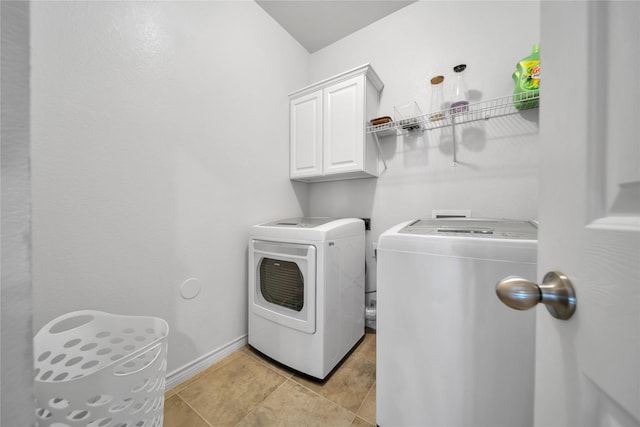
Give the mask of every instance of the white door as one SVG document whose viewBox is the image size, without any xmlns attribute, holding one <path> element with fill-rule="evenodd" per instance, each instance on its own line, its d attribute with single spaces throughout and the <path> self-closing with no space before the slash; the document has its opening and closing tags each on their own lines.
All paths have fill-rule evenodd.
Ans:
<svg viewBox="0 0 640 427">
<path fill-rule="evenodd" d="M 290 178 L 302 178 L 322 175 L 322 89 L 290 101 Z"/>
<path fill-rule="evenodd" d="M 357 76 L 328 87 L 324 91 L 324 170 L 325 175 L 354 171 L 362 171 L 364 167 L 364 107 L 365 76 Z"/>
<path fill-rule="evenodd" d="M 640 426 L 640 24 L 640 1 L 606 2 L 560 2 L 542 1 L 541 6 L 541 108 L 540 112 L 541 170 L 538 278 L 551 270 L 561 270 L 575 285 L 578 309 L 570 320 L 555 320 L 542 306 L 537 309 L 535 425 L 541 427 L 568 426 Z"/>
</svg>

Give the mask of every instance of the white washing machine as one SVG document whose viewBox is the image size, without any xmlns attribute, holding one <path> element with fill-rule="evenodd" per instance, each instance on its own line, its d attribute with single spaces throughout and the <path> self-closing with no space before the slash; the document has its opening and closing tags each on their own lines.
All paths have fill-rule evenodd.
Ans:
<svg viewBox="0 0 640 427">
<path fill-rule="evenodd" d="M 507 276 L 516 275 L 532 280 L 536 280 L 537 228 L 533 222 L 465 218 L 409 221 L 391 228 L 379 237 L 377 253 L 377 423 L 380 427 L 421 426 L 527 427 L 533 425 L 534 377 L 535 310 L 520 313 L 500 303 L 495 291 L 497 282 Z"/>
<path fill-rule="evenodd" d="M 342 219 L 320 218 L 293 218 L 252 226 L 249 242 L 249 278 L 248 341 L 251 346 L 266 355 L 296 370 L 319 379 L 324 379 L 344 356 L 364 336 L 365 264 L 365 229 L 363 220 L 354 218 Z"/>
</svg>

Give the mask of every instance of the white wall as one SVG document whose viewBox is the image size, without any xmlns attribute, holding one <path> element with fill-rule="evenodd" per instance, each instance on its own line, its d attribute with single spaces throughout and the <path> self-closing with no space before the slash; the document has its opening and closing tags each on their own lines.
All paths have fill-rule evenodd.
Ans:
<svg viewBox="0 0 640 427">
<path fill-rule="evenodd" d="M 60 314 L 80 309 L 96 309 L 122 314 L 159 316 L 170 323 L 168 373 L 239 340 L 247 334 L 246 260 L 248 227 L 258 222 L 301 214 L 309 208 L 307 184 L 291 183 L 288 178 L 288 93 L 308 83 L 308 53 L 253 2 L 35 2 L 32 6 L 33 242 L 34 332 Z M 178 285 L 194 276 L 204 286 L 199 296 L 189 301 L 181 298 Z"/>
<path fill-rule="evenodd" d="M 430 217 L 433 209 L 470 209 L 473 216 L 524 218 L 537 218 L 538 114 L 536 110 L 523 113 L 521 117 L 491 120 L 457 127 L 458 167 L 452 167 L 452 140 L 450 128 L 406 137 L 386 137 L 381 139 L 382 151 L 389 168 L 378 178 L 310 184 L 310 214 L 320 216 L 349 216 L 372 218 L 372 229 L 368 234 L 368 243 L 375 242 L 382 231 L 402 221 Z M 385 84 L 381 99 L 380 115 L 393 115 L 395 106 L 417 101 L 423 113 L 430 111 L 430 78 L 441 73 L 445 76 L 444 100 L 453 90 L 453 65 L 467 63 L 466 79 L 473 102 L 509 95 L 513 89 L 512 74 L 518 61 L 531 53 L 532 44 L 539 42 L 539 2 L 503 2 L 422 1 L 411 5 L 311 55 L 311 81 L 317 81 L 366 62 L 370 62 Z M 367 290 L 375 289 L 375 266 L 369 243 Z"/>
<path fill-rule="evenodd" d="M 1 298 L 0 382 L 1 386 L 0 425 L 9 426 L 34 426 L 32 367 L 31 312 L 32 305 L 31 288 L 30 224 L 29 125 L 29 2 L 1 2 L 0 9 L 2 34 L 1 39 L 1 109 L 2 113 L 1 146 L 1 242 Z"/>
</svg>

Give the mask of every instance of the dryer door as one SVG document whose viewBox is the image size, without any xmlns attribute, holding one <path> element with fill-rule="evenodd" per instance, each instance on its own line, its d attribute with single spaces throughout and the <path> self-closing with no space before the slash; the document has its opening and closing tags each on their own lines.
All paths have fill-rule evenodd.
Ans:
<svg viewBox="0 0 640 427">
<path fill-rule="evenodd" d="M 315 320 L 316 272 L 316 248 L 312 245 L 298 244 L 257 240 L 252 240 L 250 247 L 249 274 L 249 294 L 250 308 L 254 313 L 279 324 L 311 334 L 315 332 L 316 324 Z"/>
</svg>

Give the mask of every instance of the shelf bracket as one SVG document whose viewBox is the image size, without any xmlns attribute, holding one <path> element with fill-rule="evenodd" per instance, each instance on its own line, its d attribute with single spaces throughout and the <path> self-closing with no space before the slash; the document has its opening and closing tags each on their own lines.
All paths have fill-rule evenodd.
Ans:
<svg viewBox="0 0 640 427">
<path fill-rule="evenodd" d="M 452 113 L 451 118 L 452 126 L 451 124 L 452 134 L 452 149 L 453 153 L 452 155 L 453 161 L 452 166 L 455 167 L 457 166 L 457 151 L 455 121 L 456 115 Z"/>
<path fill-rule="evenodd" d="M 377 133 L 373 133 L 373 134 L 376 144 L 380 159 L 382 160 L 384 167 L 385 172 L 387 169 L 387 165 L 383 155 L 382 152 L 379 140 Z"/>
</svg>

